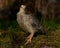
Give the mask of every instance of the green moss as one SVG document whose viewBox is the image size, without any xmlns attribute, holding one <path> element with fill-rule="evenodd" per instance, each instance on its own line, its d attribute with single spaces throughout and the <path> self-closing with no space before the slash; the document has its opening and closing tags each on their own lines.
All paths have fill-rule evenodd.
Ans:
<svg viewBox="0 0 60 48">
<path fill-rule="evenodd" d="M 29 48 L 27 47 L 34 48 L 40 48 L 41 44 L 42 45 L 55 46 L 56 48 L 60 48 L 60 22 L 56 22 L 46 21 L 46 23 L 44 23 L 44 27 L 48 28 L 49 29 L 49 33 L 48 31 L 46 35 L 37 35 L 37 36 L 33 38 L 32 43 L 31 43 L 26 46 L 24 46 L 25 42 L 25 37 L 29 35 L 28 34 L 22 30 L 19 26 L 16 21 L 2 20 L 0 20 L 0 46 L 2 46 L 4 48 L 12 48 L 14 45 L 15 47 L 14 48 Z"/>
</svg>

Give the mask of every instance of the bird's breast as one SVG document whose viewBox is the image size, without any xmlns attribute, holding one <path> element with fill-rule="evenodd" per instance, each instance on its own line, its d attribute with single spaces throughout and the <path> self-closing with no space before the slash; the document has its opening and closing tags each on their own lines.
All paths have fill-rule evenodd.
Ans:
<svg viewBox="0 0 60 48">
<path fill-rule="evenodd" d="M 17 22 L 21 24 L 26 24 L 30 23 L 31 25 L 32 20 L 31 16 L 24 14 L 19 14 L 17 17 Z"/>
</svg>

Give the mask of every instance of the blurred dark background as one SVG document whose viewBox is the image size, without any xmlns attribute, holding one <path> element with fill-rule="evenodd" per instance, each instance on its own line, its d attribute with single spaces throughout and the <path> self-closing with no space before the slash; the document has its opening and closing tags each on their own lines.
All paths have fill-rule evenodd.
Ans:
<svg viewBox="0 0 60 48">
<path fill-rule="evenodd" d="M 16 19 L 16 15 L 19 10 L 21 4 L 24 4 L 28 6 L 28 8 L 30 11 L 31 12 L 36 14 L 36 13 L 39 14 L 40 14 L 40 17 L 42 13 L 42 19 L 44 16 L 44 19 L 49 19 L 53 18 L 54 19 L 58 19 L 56 20 L 60 19 L 60 0 L 8 0 L 4 1 L 6 0 L 1 0 L 0 3 L 0 19 L 11 19 L 9 20 L 13 19 L 12 20 Z M 38 12 L 39 13 L 37 13 L 37 12 Z M 38 17 L 38 16 L 37 15 L 37 17 Z"/>
</svg>

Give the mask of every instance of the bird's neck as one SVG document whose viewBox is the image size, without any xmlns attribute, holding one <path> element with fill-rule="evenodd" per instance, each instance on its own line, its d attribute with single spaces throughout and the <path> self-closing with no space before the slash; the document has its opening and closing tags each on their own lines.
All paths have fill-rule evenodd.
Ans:
<svg viewBox="0 0 60 48">
<path fill-rule="evenodd" d="M 20 14 L 25 14 L 25 10 L 24 9 L 20 9 Z"/>
</svg>

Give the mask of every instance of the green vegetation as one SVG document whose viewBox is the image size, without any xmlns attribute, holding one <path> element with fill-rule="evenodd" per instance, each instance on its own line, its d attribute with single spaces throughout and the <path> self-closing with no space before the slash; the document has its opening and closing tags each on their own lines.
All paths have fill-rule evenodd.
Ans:
<svg viewBox="0 0 60 48">
<path fill-rule="evenodd" d="M 54 22 L 50 20 L 45 22 L 44 24 L 43 22 L 44 27 L 48 28 L 49 32 L 48 31 L 46 35 L 38 35 L 33 38 L 32 43 L 27 45 L 28 46 L 24 46 L 25 41 L 24 41 L 26 36 L 28 36 L 28 33 L 24 32 L 19 26 L 16 21 L 2 20 L 0 20 L 0 47 L 3 48 L 40 48 L 41 45 L 53 46 L 53 48 L 55 47 L 56 48 L 60 48 L 60 21 L 54 21 Z"/>
</svg>

